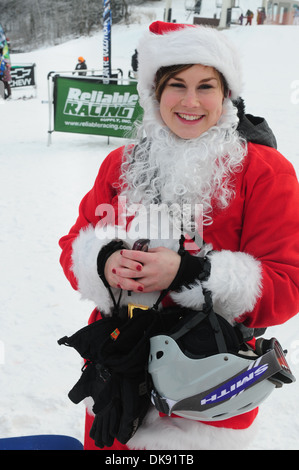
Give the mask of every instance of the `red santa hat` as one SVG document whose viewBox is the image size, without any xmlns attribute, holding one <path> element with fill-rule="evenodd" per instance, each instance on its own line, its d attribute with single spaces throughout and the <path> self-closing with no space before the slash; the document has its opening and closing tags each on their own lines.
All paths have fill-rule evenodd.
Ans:
<svg viewBox="0 0 299 470">
<path fill-rule="evenodd" d="M 138 48 L 138 89 L 142 106 L 146 99 L 153 96 L 154 82 L 156 73 L 160 67 L 185 64 L 200 64 L 213 67 L 223 74 L 230 90 L 232 99 L 236 99 L 240 95 L 242 87 L 241 68 L 239 56 L 234 46 L 229 41 L 224 33 L 210 27 L 171 23 L 156 21 L 149 26 L 149 31 L 147 31 L 141 39 Z"/>
</svg>

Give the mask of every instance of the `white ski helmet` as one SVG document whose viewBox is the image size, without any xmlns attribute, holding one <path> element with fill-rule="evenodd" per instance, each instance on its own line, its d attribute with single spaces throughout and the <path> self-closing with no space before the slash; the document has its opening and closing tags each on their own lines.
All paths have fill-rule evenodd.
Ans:
<svg viewBox="0 0 299 470">
<path fill-rule="evenodd" d="M 151 399 L 158 410 L 168 415 L 174 414 L 188 419 L 208 421 L 219 421 L 245 413 L 255 408 L 266 399 L 275 388 L 295 381 L 285 358 L 284 352 L 276 339 L 267 340 L 259 339 L 255 352 L 250 349 L 238 353 L 210 351 L 204 356 L 202 352 L 202 345 L 199 344 L 199 353 L 197 358 L 193 350 L 190 354 L 186 340 L 184 346 L 179 339 L 186 334 L 185 326 L 180 331 L 173 334 L 153 336 L 150 340 L 150 351 L 148 371 L 152 381 Z M 217 335 L 215 328 L 211 327 L 212 335 Z M 200 324 L 196 329 L 196 336 L 201 329 Z M 207 334 L 207 323 L 204 327 L 205 332 L 203 336 Z M 213 312 L 214 320 L 219 316 Z"/>
</svg>

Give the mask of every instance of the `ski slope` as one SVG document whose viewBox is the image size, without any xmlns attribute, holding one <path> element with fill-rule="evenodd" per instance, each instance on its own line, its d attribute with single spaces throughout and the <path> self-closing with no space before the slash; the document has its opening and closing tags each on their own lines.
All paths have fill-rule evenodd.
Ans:
<svg viewBox="0 0 299 470">
<path fill-rule="evenodd" d="M 101 162 L 110 151 L 123 143 L 122 139 L 110 138 L 109 146 L 106 137 L 70 134 L 53 133 L 51 146 L 47 146 L 48 115 L 47 94 L 47 72 L 73 69 L 79 55 L 83 55 L 89 68 L 102 68 L 102 31 L 90 37 L 75 39 L 54 47 L 47 47 L 28 53 L 12 55 L 12 64 L 36 63 L 37 96 L 30 99 L 17 99 L 24 94 L 30 95 L 31 91 L 18 92 L 13 90 L 13 100 L 0 103 L 1 122 L 0 171 L 1 210 L 0 331 L 0 438 L 32 434 L 67 434 L 83 441 L 84 405 L 72 405 L 67 396 L 68 391 L 79 377 L 81 362 L 74 350 L 57 346 L 57 339 L 84 326 L 93 308 L 91 303 L 79 300 L 79 296 L 69 285 L 60 268 L 58 239 L 66 233 L 75 221 L 80 200 L 93 184 Z M 225 32 L 236 44 L 241 52 L 244 69 L 244 97 L 248 113 L 265 116 L 276 135 L 279 149 L 292 163 L 299 175 L 299 94 L 295 92 L 299 85 L 299 62 L 296 58 L 299 40 L 299 26 L 256 26 L 233 27 Z M 260 410 L 255 438 L 248 449 L 299 449 L 299 411 L 298 382 L 274 392 L 262 406 Z M 140 36 L 150 22 L 156 19 L 163 19 L 163 2 L 151 2 L 136 10 L 135 23 L 130 25 L 112 25 L 112 68 L 121 68 L 126 76 L 130 67 L 131 57 Z M 267 337 L 276 336 L 289 351 L 288 359 L 293 372 L 299 381 L 299 315 L 284 325 L 267 330 Z M 182 22 L 186 19 L 182 0 L 173 0 L 173 17 Z M 213 15 L 215 8 L 206 6 L 214 2 L 204 2 L 202 16 Z M 250 2 L 250 8 L 259 6 L 260 2 Z"/>
</svg>

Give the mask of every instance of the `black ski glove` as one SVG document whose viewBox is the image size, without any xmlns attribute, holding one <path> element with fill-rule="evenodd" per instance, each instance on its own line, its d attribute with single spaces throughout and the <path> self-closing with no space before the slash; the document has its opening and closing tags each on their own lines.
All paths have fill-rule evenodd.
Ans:
<svg viewBox="0 0 299 470">
<path fill-rule="evenodd" d="M 122 412 L 119 429 L 117 435 L 117 440 L 123 444 L 126 444 L 133 436 L 141 424 L 147 412 L 150 405 L 150 399 L 147 393 L 145 375 L 135 379 L 123 378 L 121 382 L 121 394 Z"/>
<path fill-rule="evenodd" d="M 79 353 L 82 358 L 89 361 L 102 363 L 101 349 L 102 345 L 109 337 L 111 333 L 125 321 L 117 317 L 109 317 L 101 319 L 82 328 L 69 337 L 65 336 L 58 340 L 58 344 L 72 347 Z"/>
<path fill-rule="evenodd" d="M 101 394 L 93 407 L 95 418 L 90 433 L 90 437 L 95 441 L 95 445 L 100 448 L 112 446 L 115 438 L 124 445 L 128 442 L 141 424 L 150 404 L 150 399 L 147 393 L 145 379 L 146 376 L 134 379 L 127 379 L 116 374 L 111 376 L 108 388 L 105 389 L 105 393 Z"/>
<path fill-rule="evenodd" d="M 95 445 L 100 448 L 112 446 L 119 429 L 122 411 L 121 396 L 121 377 L 115 374 L 116 375 L 111 375 L 107 382 L 103 393 L 98 396 L 98 398 L 93 407 L 93 411 L 95 414 L 95 418 L 90 431 L 90 437 L 95 441 Z"/>
<path fill-rule="evenodd" d="M 73 387 L 68 394 L 69 399 L 74 403 L 77 404 L 87 397 L 92 397 L 95 403 L 99 397 L 103 394 L 106 388 L 108 387 L 107 382 L 110 377 L 110 372 L 98 363 L 87 363 L 84 367 L 81 377 L 78 381 Z"/>
<path fill-rule="evenodd" d="M 115 330 L 115 335 L 110 335 L 102 345 L 101 352 L 102 361 L 110 371 L 113 386 L 110 392 L 106 388 L 104 392 L 109 394 L 108 401 L 106 397 L 96 401 L 93 410 L 96 415 L 90 436 L 95 440 L 96 445 L 100 447 L 112 445 L 114 436 L 118 441 L 124 444 L 132 437 L 140 425 L 150 405 L 150 399 L 147 393 L 146 384 L 146 370 L 149 353 L 149 338 L 155 330 L 158 316 L 156 312 L 146 311 L 136 309 L 132 318 Z M 119 428 L 115 431 L 118 422 Z M 120 387 L 115 387 L 117 382 Z"/>
</svg>

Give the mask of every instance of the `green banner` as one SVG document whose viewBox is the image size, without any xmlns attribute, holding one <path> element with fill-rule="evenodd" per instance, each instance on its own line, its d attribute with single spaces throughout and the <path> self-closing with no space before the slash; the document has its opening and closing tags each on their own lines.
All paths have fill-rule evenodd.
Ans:
<svg viewBox="0 0 299 470">
<path fill-rule="evenodd" d="M 99 79 L 65 77 L 57 75 L 54 79 L 54 130 L 56 131 L 103 135 L 108 136 L 125 137 L 129 136 L 133 128 L 133 123 L 142 116 L 142 110 L 138 102 L 138 96 L 136 87 L 136 83 L 125 85 L 99 83 Z"/>
</svg>

